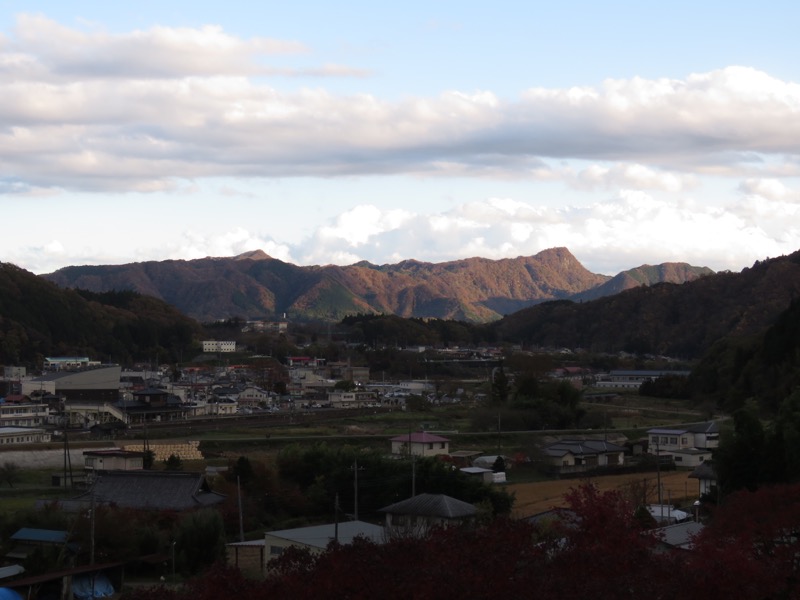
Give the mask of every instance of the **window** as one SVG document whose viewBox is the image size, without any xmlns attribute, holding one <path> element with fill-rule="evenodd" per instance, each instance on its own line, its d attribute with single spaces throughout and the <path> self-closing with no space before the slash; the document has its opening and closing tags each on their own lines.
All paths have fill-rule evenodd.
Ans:
<svg viewBox="0 0 800 600">
<path fill-rule="evenodd" d="M 666 436 L 661 436 L 661 443 L 663 444 L 667 444 L 668 442 L 668 437 Z"/>
<path fill-rule="evenodd" d="M 669 439 L 669 443 L 675 445 L 677 444 L 677 437 L 670 437 Z"/>
<path fill-rule="evenodd" d="M 284 549 L 283 547 L 271 545 L 270 548 L 270 555 L 275 556 L 281 555 Z"/>
<path fill-rule="evenodd" d="M 685 446 L 686 445 L 688 444 L 688 438 L 686 437 L 682 437 L 681 440 L 681 444 Z"/>
<path fill-rule="evenodd" d="M 651 440 L 653 444 L 658 444 L 659 442 L 659 438 L 657 435 L 653 435 Z"/>
<path fill-rule="evenodd" d="M 433 449 L 433 443 L 428 443 L 428 449 Z"/>
<path fill-rule="evenodd" d="M 445 443 L 443 442 L 441 443 L 440 444 L 440 448 L 443 449 L 445 448 Z"/>
</svg>

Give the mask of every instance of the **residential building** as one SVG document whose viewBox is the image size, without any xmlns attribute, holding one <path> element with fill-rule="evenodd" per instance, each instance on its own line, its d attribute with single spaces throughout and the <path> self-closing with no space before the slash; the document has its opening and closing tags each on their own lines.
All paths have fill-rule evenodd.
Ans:
<svg viewBox="0 0 800 600">
<path fill-rule="evenodd" d="M 382 508 L 378 511 L 385 514 L 387 531 L 390 537 L 409 535 L 423 535 L 433 527 L 445 525 L 461 524 L 473 521 L 477 511 L 474 505 L 443 494 L 430 494 L 424 493 Z"/>
<path fill-rule="evenodd" d="M 323 552 L 333 540 L 342 545 L 350 544 L 358 536 L 379 544 L 386 542 L 385 529 L 381 526 L 359 521 L 346 521 L 338 523 L 333 523 L 266 532 L 263 539 L 227 544 L 227 559 L 229 564 L 236 567 L 248 576 L 263 576 L 267 575 L 269 561 L 279 556 L 290 546 L 308 550 L 313 553 Z"/>
<path fill-rule="evenodd" d="M 714 489 L 717 485 L 717 476 L 712 461 L 708 460 L 695 467 L 688 477 L 693 478 L 698 480 L 698 495 L 701 496 L 713 493 Z"/>
<path fill-rule="evenodd" d="M 426 432 L 416 432 L 402 435 L 391 438 L 391 454 L 398 455 L 429 456 L 444 455 L 449 454 L 449 447 L 450 439 Z"/>
<path fill-rule="evenodd" d="M 655 428 L 648 430 L 648 453 L 670 457 L 678 466 L 693 468 L 711 458 L 712 450 L 719 446 L 719 428 L 716 422 L 710 421 L 681 427 Z"/>
<path fill-rule="evenodd" d="M 141 470 L 143 471 L 111 471 L 98 473 L 90 489 L 83 494 L 70 500 L 59 501 L 59 505 L 65 510 L 70 511 L 86 510 L 93 501 L 98 505 L 114 505 L 118 507 L 140 510 L 167 511 L 188 511 L 218 504 L 224 500 L 225 496 L 213 491 L 210 487 L 204 475 L 197 473 Z"/>
<path fill-rule="evenodd" d="M 544 447 L 543 452 L 551 467 L 558 473 L 577 472 L 598 468 L 624 465 L 624 459 L 625 447 L 602 440 L 594 439 L 583 439 L 581 440 L 563 440 Z"/>
<path fill-rule="evenodd" d="M 92 472 L 96 472 L 118 470 L 124 471 L 139 470 L 143 469 L 144 452 L 138 452 L 125 450 L 117 448 L 103 449 L 84 451 L 84 470 Z"/>
</svg>

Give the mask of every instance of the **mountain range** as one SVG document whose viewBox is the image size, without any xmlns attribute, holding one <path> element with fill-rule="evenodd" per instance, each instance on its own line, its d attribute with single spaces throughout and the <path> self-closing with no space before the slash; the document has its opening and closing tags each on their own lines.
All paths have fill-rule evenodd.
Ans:
<svg viewBox="0 0 800 600">
<path fill-rule="evenodd" d="M 248 319 L 272 319 L 285 314 L 296 320 L 337 321 L 350 314 L 391 314 L 403 317 L 451 319 L 479 323 L 495 321 L 506 315 L 546 301 L 564 299 L 583 301 L 615 294 L 626 289 L 666 282 L 683 283 L 714 273 L 710 269 L 681 263 L 667 263 L 655 266 L 645 265 L 621 273 L 614 277 L 591 273 L 565 248 L 552 248 L 529 257 L 495 260 L 475 258 L 440 263 L 431 263 L 409 260 L 387 265 L 375 265 L 365 261 L 348 266 L 298 266 L 271 257 L 259 250 L 232 257 L 158 261 L 102 266 L 69 266 L 42 277 L 64 288 L 74 288 L 98 292 L 130 290 L 163 300 L 194 319 L 207 322 L 237 317 Z"/>
</svg>

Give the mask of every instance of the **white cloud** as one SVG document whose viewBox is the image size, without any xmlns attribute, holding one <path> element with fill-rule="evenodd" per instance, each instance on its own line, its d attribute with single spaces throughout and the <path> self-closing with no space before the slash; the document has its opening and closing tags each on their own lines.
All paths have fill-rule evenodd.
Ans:
<svg viewBox="0 0 800 600">
<path fill-rule="evenodd" d="M 578 172 L 575 177 L 573 185 L 577 188 L 591 190 L 599 188 L 609 189 L 620 188 L 659 190 L 671 192 L 678 192 L 698 186 L 696 177 L 680 173 L 662 171 L 641 164 L 631 163 L 622 163 L 608 166 L 593 164 Z"/>
<path fill-rule="evenodd" d="M 765 179 L 748 179 L 742 182 L 739 187 L 740 191 L 748 195 L 753 195 L 774 201 L 779 201 L 800 202 L 800 190 L 792 189 L 781 181 L 773 178 Z"/>
<path fill-rule="evenodd" d="M 263 75 L 296 73 L 303 76 L 365 76 L 365 71 L 342 65 L 321 64 L 289 69 L 274 62 L 283 54 L 309 52 L 302 43 L 261 38 L 241 39 L 215 26 L 192 28 L 155 27 L 121 34 L 67 27 L 40 15 L 23 15 L 0 49 L 0 121 L 9 125 L 0 134 L 0 172 L 11 173 L 28 185 L 76 190 L 163 190 L 175 186 L 175 181 L 220 176 L 273 177 L 403 174 L 423 176 L 540 180 L 558 178 L 581 188 L 625 188 L 682 191 L 695 185 L 694 173 L 756 178 L 800 176 L 800 85 L 775 78 L 751 68 L 735 67 L 673 79 L 608 80 L 597 88 L 527 89 L 517 101 L 504 100 L 489 90 L 450 90 L 433 97 L 410 97 L 393 103 L 366 93 L 344 96 L 320 88 L 281 91 L 264 83 Z M 578 173 L 553 164 L 555 160 L 587 161 L 591 166 Z"/>
</svg>

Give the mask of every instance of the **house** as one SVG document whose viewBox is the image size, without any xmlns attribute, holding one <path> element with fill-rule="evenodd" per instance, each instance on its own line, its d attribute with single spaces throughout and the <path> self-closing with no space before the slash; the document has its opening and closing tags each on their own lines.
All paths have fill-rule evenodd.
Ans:
<svg viewBox="0 0 800 600">
<path fill-rule="evenodd" d="M 227 559 L 229 564 L 252 576 L 256 575 L 263 576 L 267 574 L 269 561 L 279 556 L 288 547 L 306 548 L 313 553 L 323 552 L 333 540 L 342 545 L 350 544 L 358 537 L 364 538 L 378 544 L 384 543 L 386 539 L 384 527 L 360 521 L 346 521 L 299 528 L 266 532 L 262 539 L 227 544 Z"/>
<path fill-rule="evenodd" d="M 93 501 L 100 505 L 108 505 L 139 510 L 186 511 L 215 505 L 223 501 L 226 496 L 212 491 L 204 475 L 196 473 L 142 470 L 144 471 L 114 471 L 98 473 L 92 486 L 88 491 L 70 500 L 59 501 L 59 505 L 66 511 L 86 510 Z"/>
<path fill-rule="evenodd" d="M 673 462 L 677 468 L 694 468 L 702 464 L 706 461 L 712 459 L 712 451 L 709 449 L 688 448 L 684 449 L 674 450 L 668 453 L 671 457 Z"/>
<path fill-rule="evenodd" d="M 269 392 L 259 387 L 253 386 L 248 386 L 237 395 L 237 402 L 240 407 L 248 407 L 252 408 L 257 407 L 264 407 L 268 405 L 271 400 Z"/>
<path fill-rule="evenodd" d="M 648 452 L 662 457 L 669 457 L 678 467 L 693 468 L 712 458 L 712 450 L 719 446 L 719 428 L 716 422 L 710 421 L 681 427 L 663 428 L 655 428 L 648 430 Z"/>
<path fill-rule="evenodd" d="M 309 549 L 313 552 L 320 552 L 326 549 L 331 542 L 335 541 L 344 545 L 352 543 L 356 537 L 362 537 L 377 543 L 382 543 L 386 540 L 384 527 L 356 520 L 292 529 L 280 530 L 267 532 L 264 539 L 267 562 L 279 555 L 288 547 L 296 547 Z"/>
<path fill-rule="evenodd" d="M 543 449 L 543 453 L 552 468 L 561 473 L 586 471 L 590 469 L 624 465 L 624 458 L 625 448 L 621 446 L 603 440 L 589 439 L 581 440 L 564 440 L 548 445 Z"/>
<path fill-rule="evenodd" d="M 711 421 L 681 427 L 669 428 L 655 428 L 648 430 L 649 449 L 652 454 L 656 448 L 656 453 L 669 452 L 676 450 L 691 448 L 704 449 L 713 449 L 719 447 L 719 427 L 716 422 Z"/>
<path fill-rule="evenodd" d="M 103 449 L 84 451 L 84 469 L 90 472 L 94 472 L 118 470 L 127 471 L 143 469 L 144 452 L 138 452 L 114 448 L 112 449 Z"/>
<path fill-rule="evenodd" d="M 377 511 L 385 514 L 386 522 L 386 528 L 390 536 L 405 535 L 423 535 L 431 528 L 436 526 L 468 523 L 474 520 L 477 510 L 474 505 L 443 494 L 429 494 L 425 493 L 387 506 Z"/>
<path fill-rule="evenodd" d="M 699 496 L 710 494 L 712 494 L 717 485 L 717 477 L 712 461 L 704 461 L 703 463 L 694 468 L 694 470 L 687 476 L 698 480 L 698 490 Z"/>
<path fill-rule="evenodd" d="M 391 451 L 393 455 L 433 456 L 445 454 L 449 454 L 449 447 L 450 439 L 426 432 L 417 432 L 402 435 L 391 438 Z"/>
</svg>

